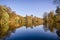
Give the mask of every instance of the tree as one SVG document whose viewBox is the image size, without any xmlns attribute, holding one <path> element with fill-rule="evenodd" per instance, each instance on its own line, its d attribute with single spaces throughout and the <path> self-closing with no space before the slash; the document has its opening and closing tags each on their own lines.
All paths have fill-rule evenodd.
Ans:
<svg viewBox="0 0 60 40">
<path fill-rule="evenodd" d="M 60 15 L 60 7 L 57 6 L 57 8 L 55 12 Z"/>
<path fill-rule="evenodd" d="M 48 19 L 48 15 L 46 11 L 43 16 L 44 23 L 47 23 Z"/>
</svg>

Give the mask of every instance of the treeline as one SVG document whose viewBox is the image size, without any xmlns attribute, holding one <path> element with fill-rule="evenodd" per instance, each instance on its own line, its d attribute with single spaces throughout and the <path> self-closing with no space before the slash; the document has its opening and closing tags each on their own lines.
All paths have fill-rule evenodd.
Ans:
<svg viewBox="0 0 60 40">
<path fill-rule="evenodd" d="M 45 12 L 43 18 L 45 27 L 46 26 L 48 26 L 49 30 L 52 31 L 55 29 L 53 28 L 60 29 L 59 24 L 60 26 L 60 7 L 56 7 L 58 8 L 54 11 L 56 12 L 50 11 L 49 13 Z"/>
<path fill-rule="evenodd" d="M 24 17 L 20 15 L 16 14 L 16 12 L 11 9 L 11 8 L 4 5 L 0 5 L 0 38 L 5 36 L 7 32 L 8 34 L 9 30 L 11 33 L 12 29 L 13 31 L 17 28 L 19 28 L 23 26 L 27 27 L 25 28 L 31 27 L 29 28 L 33 28 L 34 25 L 34 27 L 42 24 L 43 24 L 43 19 L 32 15 L 30 16 L 26 15 L 26 17 Z"/>
</svg>

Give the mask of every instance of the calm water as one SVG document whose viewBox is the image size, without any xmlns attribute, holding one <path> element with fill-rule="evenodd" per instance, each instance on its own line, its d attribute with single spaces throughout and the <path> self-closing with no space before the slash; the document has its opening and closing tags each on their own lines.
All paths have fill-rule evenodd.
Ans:
<svg viewBox="0 0 60 40">
<path fill-rule="evenodd" d="M 44 25 L 39 25 L 41 26 L 37 26 L 32 28 L 28 28 L 24 27 L 24 26 L 13 31 L 9 33 L 9 35 L 3 38 L 3 40 L 59 40 L 59 38 L 56 33 L 54 30 L 54 32 L 50 32 L 48 29 L 48 31 L 44 31 L 43 26 Z M 0 40 L 2 40 L 2 39 L 1 37 Z"/>
</svg>

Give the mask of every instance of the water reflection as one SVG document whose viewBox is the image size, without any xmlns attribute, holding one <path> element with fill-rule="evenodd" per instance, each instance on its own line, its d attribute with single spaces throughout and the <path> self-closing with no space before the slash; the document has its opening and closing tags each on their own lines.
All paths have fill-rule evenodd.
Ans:
<svg viewBox="0 0 60 40">
<path fill-rule="evenodd" d="M 15 12 L 11 10 L 12 9 L 6 6 L 0 5 L 0 39 L 2 40 L 3 38 L 3 40 L 7 37 L 9 36 L 10 38 L 11 33 L 15 33 L 15 31 L 17 28 L 21 28 L 22 26 L 26 26 L 26 28 L 30 28 L 28 27 L 33 28 L 33 26 L 37 26 L 42 24 L 43 23 L 43 19 L 32 15 L 30 16 L 25 15 L 27 16 L 25 17 L 21 16 L 16 14 Z"/>
<path fill-rule="evenodd" d="M 25 17 L 17 15 L 14 11 L 11 11 L 11 9 L 5 6 L 0 6 L 0 40 L 4 40 L 8 37 L 10 37 L 12 33 L 15 33 L 16 29 L 19 28 L 23 27 L 24 26 L 25 26 L 27 30 L 27 28 L 32 28 L 33 30 L 33 25 L 35 27 L 40 25 L 44 25 L 43 29 L 44 29 L 45 32 L 49 30 L 51 31 L 49 32 L 54 32 L 56 28 L 56 33 L 58 36 L 59 38 L 60 36 L 60 14 L 59 16 L 60 12 L 60 11 L 56 11 L 59 10 L 60 10 L 60 9 L 58 9 L 55 11 L 59 13 L 55 15 L 53 14 L 55 13 L 51 12 L 47 15 L 45 12 L 44 17 L 45 18 L 40 18 L 32 15 L 30 16 L 25 15 L 27 16 Z"/>
<path fill-rule="evenodd" d="M 43 27 L 45 31 L 51 30 L 49 31 L 52 32 L 56 31 L 57 36 L 58 34 L 58 39 L 60 40 L 60 7 L 57 7 L 56 12 L 55 10 L 55 14 L 52 10 L 48 15 L 47 12 L 45 12 L 43 20 L 44 20 L 44 24 L 43 25 L 45 26 Z"/>
<path fill-rule="evenodd" d="M 15 33 L 16 29 L 18 29 L 16 27 L 13 28 L 13 27 L 9 27 L 9 29 L 5 31 L 4 30 L 0 30 L 0 38 L 1 40 L 5 40 L 6 38 L 10 37 L 12 33 Z M 50 30 L 50 32 L 52 32 L 55 31 L 54 29 L 58 29 L 56 30 L 56 33 L 58 35 L 58 37 L 60 37 L 60 28 L 57 27 L 60 27 L 60 26 L 59 26 L 60 24 L 59 25 L 56 25 L 54 26 L 54 25 L 51 25 L 51 24 L 46 24 L 45 22 L 44 27 L 43 28 L 46 33 L 48 30 Z M 28 26 L 28 27 L 33 28 L 33 26 L 38 26 L 38 25 L 33 25 L 31 26 L 31 24 L 29 24 L 30 26 Z M 24 25 L 23 26 L 20 26 L 20 28 L 23 27 Z M 27 27 L 27 25 L 24 26 Z M 3 28 L 3 29 L 6 29 L 6 28 Z M 7 27 L 5 26 L 5 27 Z M 55 26 L 57 26 L 55 27 Z M 3 26 L 3 25 L 2 25 Z"/>
<path fill-rule="evenodd" d="M 52 32 L 56 31 L 56 33 L 58 36 L 60 40 L 60 8 L 58 6 L 55 12 L 57 13 L 55 15 L 53 11 L 52 10 L 49 14 L 45 13 L 44 16 L 44 20 L 43 18 L 44 22 L 43 26 L 44 25 L 43 29 L 44 27 L 44 30 L 47 30 L 45 31 L 50 30 L 50 32 Z"/>
<path fill-rule="evenodd" d="M 0 40 L 4 40 L 9 37 L 10 37 L 13 32 L 14 34 L 17 28 L 12 26 L 9 26 L 8 30 L 5 31 L 4 29 L 7 29 L 5 28 L 0 29 Z M 25 25 L 26 28 L 30 28 L 28 27 L 33 28 L 33 26 L 38 26 L 36 25 L 32 25 L 31 27 L 31 24 L 27 24 L 30 26 Z M 21 27 L 25 26 L 23 25 L 24 26 L 19 26 Z M 2 27 L 4 26 L 3 24 Z M 5 27 L 7 27 L 6 25 Z"/>
</svg>

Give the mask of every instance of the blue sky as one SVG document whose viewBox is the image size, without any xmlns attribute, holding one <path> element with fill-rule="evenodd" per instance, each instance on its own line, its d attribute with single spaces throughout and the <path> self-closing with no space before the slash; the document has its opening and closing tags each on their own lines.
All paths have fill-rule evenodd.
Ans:
<svg viewBox="0 0 60 40">
<path fill-rule="evenodd" d="M 44 12 L 49 12 L 53 10 L 53 12 L 56 8 L 56 5 L 53 4 L 53 0 L 0 0 L 0 4 L 3 5 L 5 5 L 9 7 L 14 11 L 17 11 L 15 12 L 19 15 L 26 16 L 26 14 L 29 15 L 33 14 L 35 16 L 39 17 L 43 17 Z"/>
</svg>

